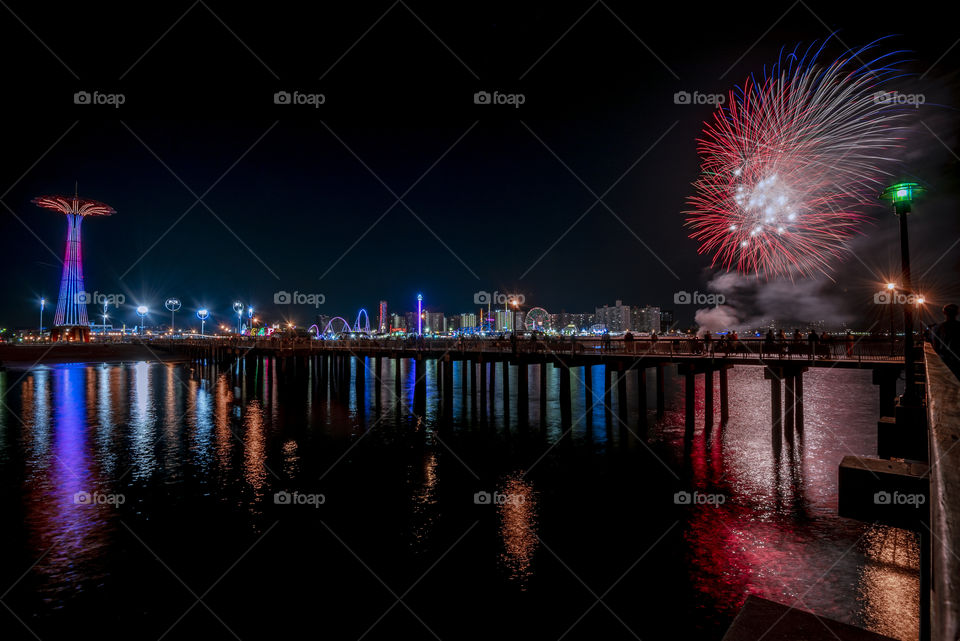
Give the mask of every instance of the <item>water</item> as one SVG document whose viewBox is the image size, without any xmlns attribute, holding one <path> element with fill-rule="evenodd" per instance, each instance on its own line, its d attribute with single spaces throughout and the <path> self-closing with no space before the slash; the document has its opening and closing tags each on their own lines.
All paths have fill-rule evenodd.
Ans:
<svg viewBox="0 0 960 641">
<path fill-rule="evenodd" d="M 760 595 L 902 639 L 917 639 L 918 547 L 913 534 L 836 517 L 836 468 L 845 454 L 874 455 L 878 398 L 869 371 L 810 369 L 805 380 L 804 430 L 773 442 L 769 420 L 769 386 L 759 368 L 738 367 L 730 373 L 730 422 L 704 433 L 701 404 L 694 441 L 684 443 L 682 391 L 671 376 L 667 385 L 668 411 L 645 430 L 632 403 L 626 426 L 602 407 L 603 370 L 593 371 L 594 404 L 585 396 L 581 370 L 573 370 L 573 423 L 567 434 L 560 418 L 558 369 L 548 368 L 548 399 L 542 416 L 536 366 L 529 370 L 529 422 L 517 422 L 515 390 L 508 400 L 511 416 L 505 420 L 500 370 L 492 416 L 461 394 L 459 364 L 454 371 L 453 421 L 443 426 L 437 410 L 437 370 L 428 364 L 426 415 L 413 417 L 414 368 L 404 361 L 397 391 L 392 361 L 386 359 L 378 405 L 376 377 L 325 390 L 308 371 L 289 377 L 269 359 L 249 362 L 244 378 L 234 370 L 184 364 L 60 365 L 0 373 L 0 508 L 4 517 L 0 617 L 4 639 L 60 638 L 251 639 L 308 633 L 332 638 L 719 639 L 748 594 Z M 698 492 L 693 504 L 676 504 L 677 492 Z M 647 407 L 655 408 L 651 379 Z"/>
</svg>

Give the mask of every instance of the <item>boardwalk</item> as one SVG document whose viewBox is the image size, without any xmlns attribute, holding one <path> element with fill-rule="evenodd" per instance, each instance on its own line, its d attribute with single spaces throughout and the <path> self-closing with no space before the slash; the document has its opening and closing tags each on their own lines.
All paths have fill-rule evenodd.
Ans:
<svg viewBox="0 0 960 641">
<path fill-rule="evenodd" d="M 222 350 L 283 356 L 329 353 L 347 353 L 357 356 L 373 356 L 435 359 L 439 358 L 526 361 L 568 362 L 572 365 L 590 361 L 597 363 L 642 359 L 656 362 L 717 361 L 732 365 L 738 364 L 751 365 L 784 362 L 802 362 L 808 366 L 839 367 L 873 367 L 903 365 L 902 342 L 887 339 L 861 338 L 848 341 L 841 339 L 811 345 L 805 340 L 768 341 L 758 338 L 739 339 L 734 341 L 713 340 L 710 344 L 701 340 L 669 338 L 656 340 L 640 339 L 634 341 L 589 339 L 521 339 L 514 342 L 507 339 L 356 339 L 318 340 L 310 338 L 211 338 L 204 339 L 155 340 L 151 343 L 175 349 L 187 348 L 203 352 Z"/>
<path fill-rule="evenodd" d="M 154 345 L 202 362 L 228 363 L 250 359 L 276 359 L 281 373 L 310 369 L 331 383 L 346 377 L 355 369 L 358 382 L 370 373 L 379 385 L 383 374 L 382 359 L 412 359 L 416 372 L 415 412 L 420 413 L 425 402 L 425 362 L 436 361 L 441 415 L 450 415 L 454 367 L 461 367 L 466 375 L 459 378 L 473 399 L 488 394 L 493 398 L 498 366 L 505 397 L 515 381 L 521 420 L 526 412 L 526 393 L 532 365 L 539 380 L 541 398 L 546 398 L 546 366 L 559 368 L 562 421 L 569 424 L 571 376 L 590 382 L 592 367 L 603 366 L 605 406 L 609 407 L 615 390 L 620 408 L 627 408 L 627 377 L 636 377 L 635 402 L 646 408 L 647 369 L 654 369 L 657 415 L 664 414 L 664 368 L 671 364 L 683 378 L 686 428 L 691 435 L 695 427 L 697 376 L 703 376 L 704 427 L 710 429 L 714 415 L 714 374 L 718 375 L 720 422 L 728 420 L 727 370 L 734 366 L 761 366 L 770 382 L 771 419 L 774 429 L 802 424 L 803 374 L 810 367 L 871 369 L 880 393 L 879 417 L 893 414 L 897 382 L 904 365 L 900 345 L 872 338 L 811 344 L 805 341 L 769 341 L 755 338 L 705 343 L 701 340 L 672 338 L 656 340 L 530 339 L 360 339 L 320 340 L 307 337 L 258 339 L 238 337 L 152 341 Z M 572 373 L 582 367 L 582 375 Z"/>
</svg>

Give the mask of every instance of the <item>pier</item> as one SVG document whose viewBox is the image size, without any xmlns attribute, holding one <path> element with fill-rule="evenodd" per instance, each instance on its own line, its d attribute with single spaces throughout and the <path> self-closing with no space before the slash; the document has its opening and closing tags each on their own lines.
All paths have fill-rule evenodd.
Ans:
<svg viewBox="0 0 960 641">
<path fill-rule="evenodd" d="M 438 399 L 442 416 L 453 403 L 453 367 L 463 368 L 461 396 L 476 400 L 488 397 L 492 408 L 498 375 L 508 403 L 511 389 L 516 391 L 518 420 L 527 420 L 531 367 L 538 383 L 541 402 L 546 399 L 546 368 L 558 368 L 560 377 L 559 400 L 563 422 L 568 425 L 572 417 L 570 383 L 575 377 L 591 389 L 593 368 L 602 368 L 604 385 L 600 395 L 607 412 L 616 405 L 621 416 L 631 404 L 640 408 L 642 417 L 646 413 L 649 377 L 655 386 L 655 409 L 658 416 L 664 415 L 664 367 L 675 366 L 684 383 L 684 414 L 688 436 L 696 431 L 697 377 L 703 376 L 704 430 L 729 419 L 727 372 L 733 366 L 762 367 L 770 383 L 771 429 L 803 429 L 803 374 L 810 368 L 845 368 L 870 369 L 880 394 L 878 420 L 894 414 L 897 380 L 903 370 L 902 356 L 888 340 L 863 339 L 852 346 L 842 342 L 818 345 L 812 352 L 806 343 L 789 341 L 772 345 L 760 339 L 743 339 L 723 344 L 706 345 L 694 340 L 661 339 L 657 341 L 549 340 L 467 340 L 445 339 L 400 340 L 386 339 L 338 340 L 222 339 L 214 338 L 187 340 L 156 340 L 146 343 L 158 350 L 168 351 L 191 360 L 221 364 L 267 358 L 275 360 L 280 372 L 308 368 L 319 372 L 327 383 L 355 371 L 381 381 L 384 359 L 409 360 L 417 371 L 415 406 L 422 409 L 426 396 L 422 371 L 430 361 L 441 371 Z M 510 367 L 516 367 L 516 381 L 511 380 Z M 714 380 L 720 383 L 715 393 Z"/>
</svg>

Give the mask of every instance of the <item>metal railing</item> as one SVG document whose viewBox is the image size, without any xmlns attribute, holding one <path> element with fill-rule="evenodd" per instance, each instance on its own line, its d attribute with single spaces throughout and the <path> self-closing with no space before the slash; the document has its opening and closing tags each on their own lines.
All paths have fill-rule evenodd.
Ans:
<svg viewBox="0 0 960 641">
<path fill-rule="evenodd" d="M 709 341 L 691 338 L 639 338 L 634 340 L 581 338 L 511 339 L 408 338 L 319 340 L 311 338 L 266 338 L 232 337 L 226 338 L 166 340 L 157 338 L 154 342 L 173 346 L 222 347 L 248 349 L 319 352 L 323 351 L 414 353 L 426 351 L 495 353 L 500 354 L 532 354 L 661 356 L 683 358 L 719 358 L 797 360 L 894 361 L 903 359 L 903 343 L 885 338 L 855 338 L 851 340 L 841 337 L 831 340 L 814 342 L 792 339 L 770 341 L 763 338 L 717 339 Z"/>
</svg>

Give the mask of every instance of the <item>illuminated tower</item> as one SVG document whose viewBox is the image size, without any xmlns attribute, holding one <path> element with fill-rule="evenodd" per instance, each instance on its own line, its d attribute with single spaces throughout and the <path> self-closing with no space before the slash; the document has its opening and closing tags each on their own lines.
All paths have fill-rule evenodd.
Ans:
<svg viewBox="0 0 960 641">
<path fill-rule="evenodd" d="M 422 294 L 418 294 L 417 299 L 418 303 L 417 318 L 417 336 L 422 335 L 422 316 L 423 312 L 422 307 L 422 302 L 423 298 Z"/>
<path fill-rule="evenodd" d="M 379 306 L 379 317 L 378 330 L 380 334 L 386 334 L 388 331 L 389 322 L 387 301 L 380 301 Z"/>
<path fill-rule="evenodd" d="M 50 341 L 77 341 L 88 342 L 90 331 L 86 305 L 89 301 L 84 286 L 82 262 L 81 225 L 83 218 L 89 216 L 107 216 L 116 213 L 112 207 L 95 200 L 80 198 L 75 191 L 74 196 L 51 195 L 34 198 L 32 202 L 40 207 L 56 211 L 67 216 L 68 230 L 60 289 Z"/>
</svg>

